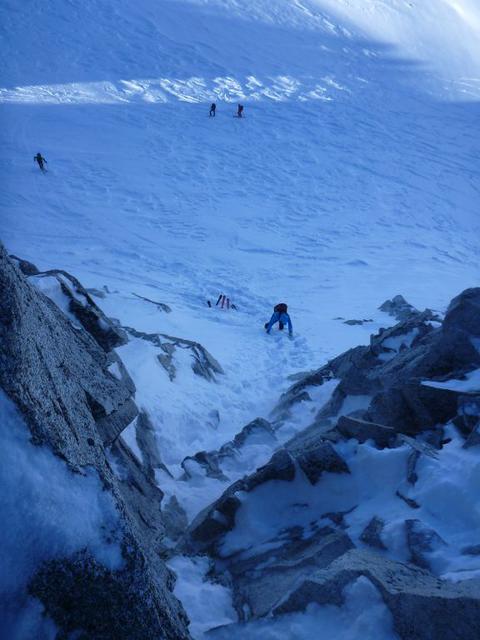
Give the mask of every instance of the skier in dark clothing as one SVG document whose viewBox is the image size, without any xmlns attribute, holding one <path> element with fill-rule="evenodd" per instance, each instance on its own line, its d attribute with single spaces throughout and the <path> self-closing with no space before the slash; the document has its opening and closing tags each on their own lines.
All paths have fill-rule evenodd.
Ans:
<svg viewBox="0 0 480 640">
<path fill-rule="evenodd" d="M 283 330 L 286 323 L 288 327 L 289 336 L 292 336 L 293 329 L 291 320 L 289 314 L 287 313 L 288 309 L 287 305 L 284 303 L 279 303 L 274 307 L 274 311 L 269 322 L 264 325 L 267 333 L 269 333 L 274 324 L 278 322 L 279 326 L 279 330 Z"/>
<path fill-rule="evenodd" d="M 241 118 L 244 109 L 243 105 L 239 104 L 238 106 L 237 113 L 237 117 Z"/>
<path fill-rule="evenodd" d="M 46 170 L 44 166 L 44 163 L 47 164 L 47 162 L 45 158 L 44 159 L 39 151 L 34 158 L 34 162 L 37 162 L 42 172 L 43 172 Z"/>
<path fill-rule="evenodd" d="M 215 117 L 216 109 L 216 104 L 214 103 L 212 103 L 210 109 L 209 116 L 211 117 Z"/>
</svg>

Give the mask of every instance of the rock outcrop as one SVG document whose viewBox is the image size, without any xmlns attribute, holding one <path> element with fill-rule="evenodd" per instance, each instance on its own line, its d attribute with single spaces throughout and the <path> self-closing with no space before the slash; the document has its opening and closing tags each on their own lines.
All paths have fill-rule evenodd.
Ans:
<svg viewBox="0 0 480 640">
<path fill-rule="evenodd" d="M 41 600 L 46 612 L 65 635 L 74 630 L 86 639 L 157 638 L 179 639 L 188 637 L 186 614 L 172 593 L 174 577 L 160 558 L 164 528 L 161 513 L 162 493 L 145 474 L 141 464 L 118 437 L 138 414 L 133 397 L 134 387 L 120 360 L 110 349 L 124 340 L 124 335 L 102 314 L 79 283 L 63 272 L 31 273 L 28 279 L 51 277 L 70 301 L 67 311 L 76 314 L 73 320 L 30 283 L 0 245 L 0 385 L 21 411 L 31 432 L 31 439 L 36 444 L 49 447 L 66 463 L 73 473 L 84 474 L 87 468 L 98 474 L 105 491 L 110 492 L 121 519 L 122 529 L 119 534 L 124 566 L 116 572 L 100 564 L 87 552 L 51 560 L 39 567 L 30 584 L 30 592 Z"/>
<path fill-rule="evenodd" d="M 184 470 L 186 479 L 195 475 L 198 467 L 202 469 L 206 476 L 225 480 L 229 479 L 223 470 L 222 466 L 227 460 L 231 460 L 236 457 L 238 453 L 250 445 L 259 443 L 264 444 L 268 444 L 273 450 L 277 445 L 277 439 L 273 427 L 268 421 L 261 418 L 257 418 L 245 426 L 232 440 L 225 443 L 220 449 L 208 452 L 204 451 L 198 452 L 192 456 L 188 456 L 182 461 L 181 465 Z"/>
<path fill-rule="evenodd" d="M 428 525 L 428 491 L 416 491 L 420 470 L 439 464 L 442 448 L 452 440 L 445 435 L 454 423 L 469 447 L 477 444 L 480 414 L 478 395 L 448 389 L 436 383 L 461 377 L 480 367 L 480 355 L 476 338 L 480 333 L 480 289 L 466 291 L 451 303 L 443 325 L 431 311 L 419 312 L 402 300 L 394 299 L 388 309 L 402 318 L 398 324 L 371 337 L 370 345 L 349 350 L 319 369 L 298 379 L 279 401 L 272 425 L 276 436 L 296 403 L 312 401 L 311 388 L 338 380 L 330 400 L 318 412 L 314 422 L 281 447 L 266 465 L 230 486 L 223 495 L 194 519 L 178 546 L 183 553 L 207 553 L 214 559 L 213 575 L 231 587 L 239 619 L 248 625 L 248 619 L 304 611 L 310 603 L 342 605 L 344 588 L 363 575 L 375 586 L 391 613 L 398 636 L 404 640 L 472 640 L 480 634 L 480 582 L 471 579 L 453 583 L 433 575 L 434 554 L 451 545 Z M 195 459 L 209 475 L 219 474 L 219 452 Z M 368 484 L 382 483 L 390 460 L 397 480 L 389 486 L 372 489 Z M 358 460 L 380 466 L 378 474 L 359 471 Z M 400 538 L 410 562 L 396 562 Z M 476 545 L 456 549 L 467 556 L 479 553 Z M 346 508 L 333 509 L 332 491 Z M 364 409 L 349 400 L 361 397 Z M 269 505 L 278 505 L 280 516 Z M 353 547 L 367 545 L 368 551 Z M 321 510 L 326 503 L 331 511 Z M 340 474 L 338 481 L 330 474 Z"/>
<path fill-rule="evenodd" d="M 127 343 L 128 337 L 118 324 L 109 319 L 97 305 L 91 295 L 74 276 L 63 270 L 55 269 L 42 272 L 38 270 L 36 266 L 31 263 L 13 256 L 13 260 L 36 287 L 43 291 L 72 319 L 85 329 L 106 352 L 110 352 L 113 348 Z"/>
<path fill-rule="evenodd" d="M 342 593 L 345 586 L 360 576 L 366 576 L 379 591 L 386 605 L 392 613 L 395 630 L 402 640 L 476 640 L 480 633 L 479 605 L 480 601 L 480 585 L 476 582 L 452 583 L 439 580 L 426 571 L 411 565 L 396 562 L 367 552 L 352 550 L 343 555 L 328 566 L 303 580 L 298 581 L 293 589 L 275 609 L 276 614 L 304 610 L 309 603 L 342 605 L 343 601 Z"/>
<path fill-rule="evenodd" d="M 347 398 L 359 397 L 370 398 L 365 409 L 350 417 L 394 429 L 398 433 L 413 435 L 429 430 L 456 418 L 469 435 L 477 424 L 462 407 L 466 404 L 465 393 L 423 384 L 428 381 L 441 382 L 451 378 L 461 379 L 469 372 L 480 367 L 480 353 L 473 341 L 480 333 L 478 310 L 480 303 L 480 288 L 466 290 L 452 302 L 441 325 L 429 310 L 420 313 L 415 310 L 400 314 L 405 318 L 396 325 L 371 337 L 370 345 L 349 350 L 298 381 L 283 395 L 274 413 L 280 419 L 287 419 L 289 411 L 297 402 L 310 401 L 309 388 L 321 385 L 332 378 L 339 380 L 331 399 L 318 413 L 315 423 L 319 429 L 329 424 L 333 428 L 342 413 Z M 364 431 L 365 425 L 358 422 L 358 432 Z"/>
<path fill-rule="evenodd" d="M 157 357 L 159 362 L 164 368 L 168 374 L 171 381 L 175 379 L 177 375 L 177 371 L 174 361 L 174 354 L 177 349 L 183 349 L 187 350 L 191 353 L 192 359 L 191 367 L 194 373 L 199 376 L 204 378 L 208 381 L 215 381 L 218 374 L 224 374 L 223 369 L 216 359 L 198 342 L 193 341 L 164 334 L 149 334 L 138 331 L 131 327 L 124 327 L 128 334 L 149 342 L 159 348 L 160 352 Z"/>
</svg>

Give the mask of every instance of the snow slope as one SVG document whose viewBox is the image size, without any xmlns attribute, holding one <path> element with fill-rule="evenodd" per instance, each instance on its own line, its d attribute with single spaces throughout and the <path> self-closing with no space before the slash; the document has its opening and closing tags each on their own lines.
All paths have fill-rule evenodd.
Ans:
<svg viewBox="0 0 480 640">
<path fill-rule="evenodd" d="M 2 236 L 9 249 L 43 268 L 59 266 L 76 274 L 88 286 L 108 285 L 115 292 L 103 304 L 106 311 L 136 329 L 159 330 L 201 341 L 228 371 L 220 394 L 232 421 L 221 435 L 230 436 L 256 414 L 263 414 L 292 372 L 316 366 L 351 345 L 366 341 L 381 320 L 375 311 L 378 304 L 399 291 L 418 306 L 440 307 L 462 288 L 476 284 L 478 273 L 478 156 L 480 141 L 475 134 L 478 103 L 453 102 L 421 61 L 411 60 L 411 51 L 369 39 L 351 27 L 367 3 L 349 3 L 347 23 L 327 3 L 247 2 L 93 2 L 5 3 L 2 106 Z M 289 302 L 296 340 L 265 339 L 261 328 L 275 302 Z M 448 48 L 452 14 L 442 13 L 429 31 L 428 2 L 413 8 L 427 40 L 443 31 Z M 204 305 L 223 291 L 239 306 L 239 313 L 220 314 Z M 132 292 L 171 304 L 174 314 L 161 317 L 131 296 Z M 336 317 L 372 318 L 379 322 L 361 327 L 345 327 Z M 31 160 L 38 149 L 47 157 L 49 173 L 42 176 Z M 231 118 L 238 99 L 246 104 L 245 120 Z M 219 102 L 216 120 L 206 117 L 212 98 Z M 387 18 L 401 3 L 382 3 Z M 368 3 L 373 17 L 380 4 Z"/>
<path fill-rule="evenodd" d="M 371 332 L 393 321 L 376 310 L 381 301 L 401 292 L 413 304 L 442 310 L 449 299 L 464 288 L 478 284 L 480 250 L 478 244 L 480 58 L 478 54 L 480 11 L 473 0 L 349 0 L 156 0 L 26 1 L 5 0 L 2 4 L 0 113 L 1 123 L 1 236 L 9 251 L 36 263 L 40 269 L 59 267 L 74 273 L 85 286 L 109 288 L 101 308 L 130 327 L 198 340 L 220 361 L 226 373 L 213 385 L 195 378 L 187 366 L 172 383 L 147 346 L 134 340 L 119 351 L 136 382 L 138 403 L 150 412 L 165 461 L 177 478 L 183 456 L 221 445 L 257 415 L 266 416 L 293 373 L 316 367 L 348 347 L 367 342 Z M 199 479 L 197 488 L 183 490 L 165 477 L 159 479 L 167 493 L 178 492 L 190 514 L 218 495 L 225 487 Z M 281 334 L 263 335 L 263 324 L 279 300 L 288 302 L 294 326 L 293 341 Z M 238 305 L 238 312 L 206 307 L 223 291 Z M 165 315 L 132 293 L 170 304 L 173 312 Z M 47 158 L 49 171 L 43 176 L 31 161 L 38 150 Z M 373 319 L 363 326 L 347 326 L 339 318 Z M 233 118 L 237 101 L 245 105 L 245 120 Z M 207 118 L 210 101 L 217 101 L 217 118 Z M 212 411 L 218 411 L 219 422 L 212 426 Z"/>
</svg>

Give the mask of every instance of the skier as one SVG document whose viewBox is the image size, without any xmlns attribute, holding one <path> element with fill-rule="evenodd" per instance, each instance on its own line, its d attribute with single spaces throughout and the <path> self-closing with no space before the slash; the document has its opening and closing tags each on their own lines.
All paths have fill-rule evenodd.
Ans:
<svg viewBox="0 0 480 640">
<path fill-rule="evenodd" d="M 239 104 L 238 103 L 237 116 L 237 117 L 241 118 L 244 109 L 243 105 Z"/>
<path fill-rule="evenodd" d="M 292 336 L 292 330 L 293 332 L 292 323 L 290 317 L 288 313 L 288 308 L 286 303 L 280 303 L 274 306 L 274 311 L 269 322 L 264 325 L 267 333 L 269 334 L 271 329 L 274 324 L 278 322 L 279 326 L 279 330 L 283 330 L 286 323 L 288 327 L 289 336 Z"/>
<path fill-rule="evenodd" d="M 34 158 L 34 162 L 37 162 L 42 172 L 43 172 L 46 170 L 44 166 L 44 163 L 47 164 L 47 162 L 45 158 L 44 159 L 39 151 Z"/>
<path fill-rule="evenodd" d="M 212 103 L 210 109 L 209 116 L 211 117 L 215 117 L 216 108 L 216 104 L 214 103 Z"/>
</svg>

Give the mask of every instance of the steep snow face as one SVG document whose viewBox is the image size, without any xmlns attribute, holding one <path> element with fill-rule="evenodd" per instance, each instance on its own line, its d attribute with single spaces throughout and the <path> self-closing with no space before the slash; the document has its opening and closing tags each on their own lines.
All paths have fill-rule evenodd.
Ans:
<svg viewBox="0 0 480 640">
<path fill-rule="evenodd" d="M 460 17 L 443 3 L 358 2 L 342 3 L 251 0 L 170 1 L 14 2 L 4 2 L 3 86 L 0 90 L 2 194 L 2 235 L 9 251 L 35 262 L 40 268 L 63 267 L 76 275 L 86 286 L 109 289 L 100 303 L 107 314 L 140 331 L 161 332 L 201 341 L 226 370 L 213 387 L 195 379 L 189 370 L 171 382 L 148 344 L 129 344 L 121 351 L 137 384 L 139 403 L 150 411 L 171 465 L 178 465 L 185 454 L 221 445 L 257 415 L 266 416 L 293 372 L 314 368 L 351 346 L 368 341 L 370 334 L 391 321 L 375 310 L 381 302 L 401 291 L 416 306 L 441 308 L 460 290 L 478 282 L 478 198 L 480 182 L 475 162 L 480 153 L 476 104 L 444 102 L 456 94 L 443 90 L 431 68 L 405 59 L 407 46 L 387 44 L 379 13 L 393 25 L 413 14 L 419 19 L 415 42 L 429 44 L 433 31 L 453 40 Z M 274 303 L 287 301 L 295 328 L 292 342 L 276 330 L 268 338 L 262 331 Z M 219 292 L 228 294 L 238 311 L 214 307 Z M 132 293 L 169 304 L 174 312 L 167 315 Z M 46 175 L 33 165 L 33 156 L 39 149 L 48 160 Z M 361 33 L 361 17 L 366 10 L 376 35 Z M 363 326 L 345 326 L 343 319 L 373 319 Z M 236 102 L 245 103 L 245 119 L 234 118 Z M 218 103 L 216 118 L 207 117 L 211 100 Z M 459 0 L 456 5 L 468 14 L 475 6 Z M 439 53 L 457 50 L 443 44 Z"/>
<path fill-rule="evenodd" d="M 460 290 L 478 283 L 479 194 L 478 71 L 476 65 L 478 9 L 473 0 L 405 2 L 282 0 L 100 0 L 82 1 L 6 0 L 3 4 L 2 79 L 0 90 L 2 205 L 1 231 L 8 250 L 45 268 L 61 267 L 76 275 L 84 284 L 106 292 L 99 303 L 107 314 L 142 332 L 160 332 L 200 341 L 220 362 L 225 372 L 214 384 L 196 378 L 187 362 L 178 362 L 179 376 L 172 382 L 150 346 L 134 339 L 120 351 L 138 388 L 137 403 L 148 411 L 174 479 L 156 478 L 168 494 L 178 494 L 191 515 L 223 492 L 226 483 L 199 479 L 178 489 L 182 456 L 222 445 L 258 414 L 265 417 L 289 382 L 287 375 L 316 367 L 353 345 L 368 342 L 369 334 L 393 321 L 375 310 L 383 300 L 401 292 L 416 306 L 441 308 Z M 279 300 L 288 302 L 294 326 L 293 341 L 277 331 L 265 337 L 262 326 Z M 238 311 L 215 308 L 218 293 L 228 294 Z M 308 425 L 310 408 L 305 407 L 286 430 Z M 173 312 L 167 315 L 132 293 L 169 304 Z M 31 161 L 38 150 L 46 157 L 48 172 L 42 175 Z M 372 319 L 363 326 L 345 326 L 343 319 Z M 245 119 L 234 118 L 237 102 L 245 104 Z M 216 118 L 207 117 L 212 100 L 218 105 Z"/>
<path fill-rule="evenodd" d="M 466 97 L 471 96 L 479 86 L 480 56 L 480 5 L 474 0 L 361 0 L 307 0 L 307 5 L 312 5 L 328 11 L 351 24 L 354 31 L 359 31 L 367 36 L 394 46 L 404 55 L 429 67 L 445 80 L 452 81 Z"/>
</svg>

